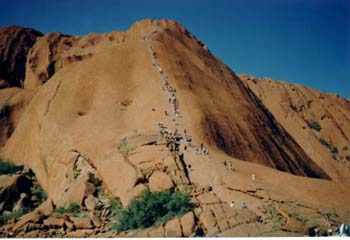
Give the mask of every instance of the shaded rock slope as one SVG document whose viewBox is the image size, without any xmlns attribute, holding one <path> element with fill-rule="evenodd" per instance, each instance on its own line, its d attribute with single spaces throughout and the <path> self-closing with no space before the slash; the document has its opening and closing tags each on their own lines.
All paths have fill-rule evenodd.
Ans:
<svg viewBox="0 0 350 240">
<path fill-rule="evenodd" d="M 174 219 L 163 225 L 142 231 L 123 232 L 120 236 L 191 236 L 196 228 L 202 228 L 207 236 L 219 234 L 226 236 L 262 235 L 274 231 L 276 235 L 286 235 L 291 221 L 285 218 L 277 228 L 261 218 L 268 206 L 278 209 L 287 201 L 294 207 L 304 204 L 303 215 L 309 208 L 322 220 L 322 212 L 334 207 L 341 209 L 333 223 L 341 221 L 350 209 L 340 207 L 349 200 L 349 196 L 344 194 L 347 185 L 346 172 L 332 157 L 322 158 L 307 147 L 298 133 L 282 120 L 278 109 L 271 108 L 247 81 L 240 78 L 217 58 L 210 53 L 209 49 L 182 26 L 172 20 L 145 20 L 134 23 L 128 31 L 89 35 L 80 37 L 54 33 L 47 34 L 26 45 L 25 80 L 20 84 L 8 85 L 0 91 L 0 106 L 6 110 L 1 116 L 1 155 L 13 163 L 24 165 L 33 170 L 40 185 L 45 191 L 55 207 L 66 207 L 73 203 L 80 205 L 91 215 L 88 231 L 78 223 L 74 223 L 74 216 L 65 217 L 53 215 L 24 215 L 23 219 L 30 219 L 25 224 L 9 223 L 4 228 L 5 235 L 26 236 L 27 223 L 37 224 L 31 231 L 47 230 L 43 236 L 95 236 L 107 232 L 113 235 L 107 226 L 99 224 L 95 217 L 106 217 L 90 208 L 89 198 L 106 207 L 99 197 L 101 191 L 108 195 L 119 199 L 124 207 L 133 199 L 139 197 L 144 190 L 159 191 L 170 189 L 182 190 L 192 188 L 191 193 L 197 208 L 188 216 Z M 329 144 L 326 149 L 334 151 L 333 145 L 345 149 L 348 130 L 341 114 L 349 116 L 348 101 L 336 100 L 338 106 L 331 115 L 343 123 L 327 127 L 322 123 L 321 137 Z M 250 208 L 246 210 L 228 208 L 233 198 L 237 204 L 249 203 Z M 333 138 L 329 135 L 335 126 L 340 133 Z M 225 169 L 224 160 L 233 163 L 233 168 Z M 345 162 L 345 151 L 336 155 Z M 293 233 L 301 234 L 307 226 L 303 226 Z M 189 221 L 192 228 L 184 229 Z M 56 230 L 51 230 L 51 220 Z M 286 224 L 287 231 L 280 230 Z M 319 196 L 329 196 L 324 199 Z"/>
<path fill-rule="evenodd" d="M 43 34 L 33 29 L 28 28 L 24 28 L 17 26 L 11 26 L 7 27 L 0 28 L 0 88 L 11 87 L 18 87 L 22 86 L 25 75 L 25 67 L 28 53 L 38 37 L 42 36 Z"/>
<path fill-rule="evenodd" d="M 259 80 L 247 74 L 243 74 L 239 76 L 263 103 L 295 140 L 314 161 L 319 166 L 334 180 L 347 180 L 350 173 L 350 105 L 349 101 L 335 94 L 325 94 L 312 89 L 295 84 L 290 84 L 265 78 Z"/>
</svg>

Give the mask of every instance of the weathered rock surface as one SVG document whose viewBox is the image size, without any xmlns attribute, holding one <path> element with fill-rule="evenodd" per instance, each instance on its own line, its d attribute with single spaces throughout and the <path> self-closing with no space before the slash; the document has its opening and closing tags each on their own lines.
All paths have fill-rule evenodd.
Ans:
<svg viewBox="0 0 350 240">
<path fill-rule="evenodd" d="M 212 211 L 213 210 L 207 209 L 200 214 L 199 219 L 203 224 L 204 224 L 205 228 L 209 229 L 215 226 L 216 226 L 217 222 L 215 217 Z"/>
<path fill-rule="evenodd" d="M 167 173 L 157 171 L 152 174 L 149 180 L 149 187 L 151 192 L 158 192 L 166 190 L 171 189 L 175 186 L 174 185 L 171 179 Z"/>
<path fill-rule="evenodd" d="M 191 236 L 194 230 L 195 224 L 195 217 L 193 213 L 194 212 L 190 212 L 181 217 L 180 222 L 181 222 L 182 230 L 184 237 L 188 237 Z"/>
<path fill-rule="evenodd" d="M 27 58 L 29 51 L 34 44 L 37 38 L 42 36 L 43 34 L 33 29 L 29 28 L 25 28 L 17 26 L 9 26 L 0 28 L 0 88 L 11 87 L 22 87 L 25 76 L 25 67 Z"/>
<path fill-rule="evenodd" d="M 268 109 L 315 163 L 319 166 L 334 180 L 342 180 L 350 174 L 349 170 L 350 162 L 350 140 L 350 102 L 336 94 L 325 94 L 313 89 L 294 84 L 278 81 L 274 81 L 269 78 L 258 79 L 248 74 L 238 75 L 243 81 L 259 98 L 267 109 Z M 322 143 L 321 138 L 332 147 L 328 147 Z M 337 148 L 337 154 L 332 153 L 331 148 Z"/>
<path fill-rule="evenodd" d="M 183 26 L 168 20 L 155 21 L 145 20 L 135 24 L 126 32 L 117 32 L 100 35 L 95 34 L 79 38 L 57 33 L 48 34 L 36 41 L 29 55 L 26 69 L 28 74 L 24 85 L 29 89 L 37 89 L 21 119 L 27 119 L 19 122 L 16 130 L 3 151 L 5 155 L 17 162 L 22 162 L 26 159 L 38 159 L 38 162 L 28 162 L 37 174 L 38 180 L 51 198 L 60 205 L 65 205 L 64 200 L 80 203 L 84 195 L 82 183 L 68 173 L 73 169 L 75 159 L 68 156 L 73 151 L 88 157 L 107 187 L 114 195 L 122 198 L 133 189 L 140 177 L 139 171 L 118 154 L 116 147 L 118 140 L 129 135 L 134 129 L 157 132 L 156 122 L 164 118 L 163 110 L 168 108 L 167 97 L 159 87 L 159 74 L 152 66 L 152 61 L 146 41 L 139 41 L 159 28 L 159 33 L 155 35 L 157 58 L 169 76 L 176 76 L 171 80 L 173 84 L 178 85 L 177 94 L 179 99 L 192 105 L 182 109 L 182 114 L 188 126 L 201 126 L 193 133 L 196 138 L 205 139 L 209 145 L 217 146 L 232 156 L 242 159 L 255 162 L 296 174 L 326 178 L 326 174 L 313 163 L 269 113 L 264 109 L 253 95 L 234 74 L 208 52 Z M 192 88 L 183 84 L 188 77 L 192 80 L 191 86 L 198 86 L 199 91 L 193 92 Z M 125 99 L 131 100 L 129 106 L 118 108 L 115 103 L 125 102 Z M 126 91 L 113 91 L 113 89 L 126 89 L 135 84 L 134 93 Z M 153 93 L 146 95 L 150 97 L 146 102 L 144 97 L 145 89 L 150 89 Z M 144 77 L 139 78 L 125 69 L 131 69 Z M 214 69 L 209 79 L 205 75 L 208 68 Z M 182 52 L 182 48 L 191 50 L 179 57 L 178 52 Z M 169 169 L 177 168 L 176 164 L 169 162 Z M 201 109 L 201 118 L 192 115 Z M 214 110 L 220 107 L 223 117 Z M 191 54 L 202 56 L 192 60 Z M 206 85 L 217 86 L 209 90 L 207 90 Z M 101 69 L 95 67 L 106 61 Z M 163 123 L 172 124 L 168 119 L 164 119 Z M 157 110 L 149 114 L 148 108 Z M 184 43 L 183 47 L 178 46 L 179 41 Z M 207 136 L 203 137 L 203 132 L 208 132 Z M 183 72 L 189 73 L 183 78 Z M 143 78 L 152 80 L 143 82 Z M 135 113 L 141 117 L 134 118 Z M 179 60 L 184 64 L 178 65 Z M 233 97 L 238 100 L 232 102 Z M 223 84 L 222 79 L 227 79 Z M 244 119 L 250 119 L 249 123 Z M 157 159 L 157 153 L 153 159 Z"/>
<path fill-rule="evenodd" d="M 48 199 L 42 203 L 39 207 L 35 209 L 35 211 L 39 211 L 45 216 L 49 216 L 53 211 L 54 210 L 52 200 L 50 199 Z"/>
<path fill-rule="evenodd" d="M 123 205 L 123 206 L 127 206 L 131 200 L 135 199 L 136 198 L 141 196 L 142 194 L 147 188 L 144 184 L 138 184 L 131 190 L 124 195 L 126 196 L 122 196 L 120 199 Z"/>
<path fill-rule="evenodd" d="M 93 211 L 94 211 L 96 206 L 97 206 L 98 200 L 92 195 L 90 195 L 86 197 L 84 201 L 85 207 L 88 209 L 86 210 Z"/>
<path fill-rule="evenodd" d="M 39 222 L 43 217 L 43 215 L 39 212 L 34 211 L 29 213 L 28 213 L 22 216 L 17 223 L 13 226 L 12 230 L 15 232 L 24 226 L 28 223 L 30 222 L 35 223 Z"/>
<path fill-rule="evenodd" d="M 64 226 L 65 224 L 65 220 L 60 218 L 52 217 L 48 217 L 50 218 L 45 219 L 43 222 L 44 225 L 50 228 L 59 228 Z"/>
<path fill-rule="evenodd" d="M 93 231 L 95 230 L 89 229 L 81 229 L 73 231 L 67 233 L 65 236 L 65 237 L 72 238 L 83 238 L 88 237 L 95 232 Z"/>
<path fill-rule="evenodd" d="M 70 217 L 70 219 L 73 223 L 76 228 L 79 229 L 92 229 L 93 227 L 93 226 L 90 219 L 85 217 L 80 218 L 78 217 Z"/>
<path fill-rule="evenodd" d="M 163 226 L 160 226 L 155 228 L 149 232 L 149 237 L 158 238 L 165 237 L 165 231 Z"/>
<path fill-rule="evenodd" d="M 174 218 L 166 223 L 165 228 L 165 237 L 181 237 L 182 235 L 181 227 L 180 222 L 178 218 Z"/>
<path fill-rule="evenodd" d="M 316 200 L 319 208 L 333 206 L 339 208 L 348 202 L 346 179 L 348 170 L 339 163 L 327 163 L 336 159 L 315 157 L 315 149 L 307 147 L 309 136 L 290 128 L 264 97 L 260 96 L 251 84 L 247 84 L 210 53 L 207 47 L 201 43 L 181 25 L 169 20 L 145 20 L 136 23 L 127 31 L 77 37 L 56 33 L 51 33 L 37 39 L 28 54 L 26 66 L 26 79 L 15 78 L 15 84 L 24 85 L 24 89 L 0 89 L 0 104 L 9 103 L 11 113 L 6 116 L 6 129 L 1 124 L 0 135 L 0 153 L 7 159 L 28 166 L 34 170 L 38 180 L 53 202 L 45 202 L 36 210 L 24 216 L 16 222 L 11 219 L 0 231 L 5 231 L 7 236 L 26 237 L 27 231 L 33 232 L 27 236 L 37 236 L 37 230 L 45 226 L 41 236 L 49 237 L 56 236 L 86 237 L 91 236 L 113 236 L 110 231 L 111 210 L 106 205 L 95 211 L 101 188 L 109 196 L 118 197 L 125 206 L 149 187 L 151 192 L 173 189 L 191 192 L 195 198 L 196 210 L 180 218 L 175 218 L 159 227 L 126 232 L 125 236 L 143 237 L 150 236 L 192 236 L 194 229 L 204 229 L 203 235 L 214 236 L 221 233 L 228 236 L 236 231 L 237 236 L 249 235 L 256 236 L 270 230 L 258 223 L 259 206 L 269 201 L 290 202 L 302 201 L 312 205 Z M 302 126 L 315 115 L 323 128 L 318 133 L 310 129 L 309 134 L 322 136 L 343 151 L 337 155 L 340 161 L 345 162 L 349 150 L 347 138 L 349 108 L 348 102 L 333 96 L 318 96 L 329 100 L 316 105 L 316 99 L 305 94 L 310 103 L 301 96 L 292 107 L 304 121 L 297 121 Z M 77 218 L 67 214 L 52 213 L 54 207 L 67 207 L 71 203 L 76 203 L 89 210 L 87 218 Z M 176 126 L 180 137 L 191 137 L 191 144 L 182 139 L 174 141 L 159 133 L 161 124 L 174 134 L 172 126 Z M 248 201 L 249 209 L 227 209 L 227 203 L 233 200 L 240 204 Z M 227 160 L 232 161 L 234 170 L 227 171 L 222 164 Z M 327 179 L 336 179 L 340 182 L 294 177 L 288 173 L 300 176 Z M 201 142 L 210 152 L 208 157 L 199 148 Z M 173 97 L 176 92 L 177 112 L 170 103 Z M 317 115 L 323 104 L 330 104 L 324 109 L 322 117 Z M 14 82 L 5 80 L 0 85 L 6 87 Z M 174 87 L 171 92 L 166 90 L 167 84 Z M 334 128 L 338 129 L 334 137 L 330 135 Z M 177 141 L 181 142 L 179 150 L 175 149 Z M 314 111 L 305 111 L 310 107 L 315 106 Z M 280 102 L 273 97 L 270 102 Z M 304 91 L 295 91 L 302 96 Z"/>
<path fill-rule="evenodd" d="M 15 174 L 17 175 L 1 175 L 0 178 L 0 203 L 2 204 L 2 208 L 1 211 L 6 210 L 12 210 L 15 206 L 15 205 L 21 198 L 21 194 L 25 194 L 27 197 L 30 193 L 30 188 L 32 184 L 31 180 L 27 178 L 27 177 L 20 174 Z M 17 204 L 21 205 L 21 202 Z M 17 206 L 20 208 L 23 206 Z"/>
</svg>

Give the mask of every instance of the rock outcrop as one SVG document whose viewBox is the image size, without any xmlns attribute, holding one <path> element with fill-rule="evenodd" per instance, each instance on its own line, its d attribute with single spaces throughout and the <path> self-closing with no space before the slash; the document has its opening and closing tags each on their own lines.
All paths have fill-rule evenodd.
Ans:
<svg viewBox="0 0 350 240">
<path fill-rule="evenodd" d="M 257 79 L 249 74 L 241 74 L 240 77 L 244 82 L 259 98 L 266 107 L 270 111 L 313 161 L 319 166 L 333 179 L 339 181 L 349 180 L 350 168 L 350 102 L 336 94 L 325 94 L 313 89 L 308 88 L 295 84 L 290 84 L 279 81 L 274 81 L 269 78 Z"/>
<path fill-rule="evenodd" d="M 42 36 L 43 34 L 33 29 L 29 28 L 24 28 L 17 26 L 9 26 L 7 27 L 0 28 L 0 88 L 13 87 L 19 87 L 23 86 L 23 82 L 25 78 L 25 69 L 27 58 L 28 53 L 34 44 L 37 38 Z"/>
<path fill-rule="evenodd" d="M 310 210 L 319 218 L 332 207 L 338 210 L 337 221 L 341 221 L 348 208 L 343 206 L 350 198 L 346 193 L 348 168 L 342 169 L 341 161 L 347 161 L 349 122 L 349 102 L 331 95 L 317 94 L 312 90 L 295 90 L 299 96 L 292 105 L 294 117 L 285 122 L 283 116 L 286 112 L 278 105 L 265 99 L 265 93 L 247 79 L 239 77 L 211 53 L 208 48 L 179 24 L 170 20 L 144 20 L 135 23 L 128 31 L 89 35 L 80 37 L 51 32 L 33 41 L 31 48 L 26 50 L 25 78 L 19 76 L 16 83 L 5 86 L 20 86 L 24 88 L 8 88 L 0 90 L 0 102 L 6 109 L 0 128 L 0 154 L 12 162 L 25 165 L 35 172 L 36 178 L 47 194 L 50 200 L 19 219 L 7 222 L 0 230 L 4 236 L 86 237 L 91 236 L 116 236 L 110 227 L 114 217 L 110 202 L 101 196 L 107 195 L 112 199 L 118 199 L 122 206 L 126 206 L 146 190 L 155 192 L 164 190 L 185 191 L 191 194 L 195 210 L 164 223 L 147 229 L 123 232 L 118 235 L 127 237 L 154 236 L 225 236 L 250 234 L 256 236 L 291 229 L 299 234 L 302 229 L 295 220 L 289 221 L 277 214 L 282 225 L 277 228 L 262 218 L 264 206 L 277 202 L 295 206 L 304 213 Z M 293 121 L 303 127 L 322 120 L 321 130 L 310 130 L 311 138 L 289 123 Z M 72 203 L 80 206 L 81 213 L 64 213 L 63 209 L 69 208 Z M 336 159 L 329 153 L 335 146 L 338 151 Z M 314 148 L 322 138 L 324 142 L 322 148 Z M 329 152 L 325 159 L 315 153 L 320 150 L 319 154 Z M 303 98 L 304 91 L 313 92 Z M 324 103 L 315 98 L 327 98 Z M 278 97 L 274 103 L 285 100 Z M 281 96 L 287 93 L 277 91 Z M 19 195 L 18 200 L 27 197 Z"/>
</svg>

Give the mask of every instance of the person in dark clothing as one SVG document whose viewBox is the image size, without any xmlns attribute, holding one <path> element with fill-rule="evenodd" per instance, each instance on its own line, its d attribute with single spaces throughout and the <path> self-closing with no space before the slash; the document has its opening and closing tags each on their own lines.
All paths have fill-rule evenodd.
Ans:
<svg viewBox="0 0 350 240">
<path fill-rule="evenodd" d="M 311 237 L 315 237 L 316 235 L 315 227 L 310 227 L 312 228 L 308 228 L 307 233 L 307 235 Z"/>
<path fill-rule="evenodd" d="M 195 237 L 204 237 L 204 231 L 201 227 L 197 227 L 199 228 L 196 228 L 195 233 Z"/>
</svg>

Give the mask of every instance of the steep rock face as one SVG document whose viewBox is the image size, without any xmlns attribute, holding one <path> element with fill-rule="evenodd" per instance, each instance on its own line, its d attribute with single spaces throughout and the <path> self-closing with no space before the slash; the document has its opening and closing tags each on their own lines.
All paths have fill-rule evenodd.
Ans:
<svg viewBox="0 0 350 240">
<path fill-rule="evenodd" d="M 105 50 L 121 43 L 124 41 L 125 32 L 113 32 L 99 35 L 97 34 L 91 34 L 83 37 L 71 36 L 56 32 L 45 35 L 36 42 L 29 53 L 26 65 L 26 79 L 24 85 L 25 89 L 33 89 L 43 84 L 57 72 L 66 66 L 75 62 L 79 62 L 92 57 L 97 52 Z"/>
<path fill-rule="evenodd" d="M 349 101 L 335 94 L 324 94 L 312 89 L 295 84 L 290 84 L 266 78 L 259 80 L 254 77 L 247 74 L 241 74 L 240 77 L 244 82 L 256 95 L 283 126 L 287 130 L 310 157 L 316 163 L 325 170 L 327 174 L 335 180 L 340 180 L 347 179 L 350 173 L 350 105 Z"/>
<path fill-rule="evenodd" d="M 328 178 L 324 171 L 314 163 L 255 96 L 232 71 L 210 53 L 207 48 L 185 30 L 175 23 L 170 21 L 159 21 L 159 27 L 165 29 L 156 38 L 156 50 L 161 64 L 168 74 L 169 82 L 177 86 L 177 90 L 180 96 L 179 101 L 180 108 L 184 109 L 184 123 L 190 129 L 195 129 L 195 139 L 206 139 L 207 143 L 224 151 L 231 156 L 248 161 L 254 162 L 299 175 L 313 177 Z"/>
<path fill-rule="evenodd" d="M 3 153 L 6 158 L 16 162 L 21 162 L 32 167 L 37 174 L 37 177 L 48 194 L 57 204 L 62 205 L 74 198 L 74 189 L 84 182 L 89 172 L 95 172 L 105 183 L 113 195 L 123 198 L 127 197 L 137 185 L 137 181 L 142 177 L 133 164 L 126 159 L 118 152 L 117 145 L 123 138 L 134 134 L 135 128 L 141 135 L 146 135 L 150 132 L 158 132 L 157 124 L 164 114 L 161 109 L 167 108 L 167 95 L 160 91 L 159 76 L 151 63 L 151 55 L 145 42 L 141 39 L 134 40 L 130 37 L 129 41 L 123 44 L 109 45 L 100 49 L 91 57 L 56 69 L 50 79 L 43 85 L 37 88 L 35 96 L 27 107 L 18 126 L 6 145 Z M 89 163 L 83 168 L 96 169 L 83 174 L 76 172 L 78 160 L 81 156 Z M 160 150 L 154 149 L 150 155 L 151 160 L 159 158 Z M 172 124 L 169 120 L 163 122 L 168 125 Z M 110 41 L 107 37 L 104 41 Z M 56 58 L 61 59 L 58 54 Z"/>
<path fill-rule="evenodd" d="M 23 83 L 25 76 L 25 67 L 26 63 L 27 55 L 30 49 L 33 45 L 38 37 L 42 36 L 43 34 L 33 29 L 27 28 L 23 28 L 18 26 L 0 27 L 0 88 L 13 87 L 21 87 Z"/>
<path fill-rule="evenodd" d="M 182 112 L 173 114 L 181 119 L 181 126 L 190 133 L 194 143 L 198 145 L 206 138 L 204 145 L 212 154 L 225 152 L 231 156 L 300 175 L 327 179 L 328 175 L 312 161 L 239 78 L 217 59 L 210 54 L 209 50 L 194 37 L 183 27 L 173 21 L 165 20 L 158 21 L 146 20 L 135 23 L 127 32 L 117 32 L 99 35 L 94 34 L 79 38 L 55 33 L 44 36 L 37 41 L 29 53 L 25 83 L 25 94 L 33 94 L 13 133 L 2 150 L 5 157 L 15 162 L 28 165 L 34 170 L 39 181 L 55 204 L 64 205 L 70 200 L 81 201 L 87 193 L 83 188 L 92 191 L 87 182 L 93 182 L 92 175 L 100 178 L 112 194 L 128 202 L 131 195 L 135 196 L 141 184 L 146 183 L 153 171 L 166 171 L 176 185 L 186 184 L 186 173 L 180 163 L 183 159 L 173 159 L 168 151 L 161 146 L 152 146 L 154 135 L 158 136 L 159 130 L 157 123 L 161 122 L 169 128 L 176 125 L 175 121 L 168 116 L 173 110 L 163 84 L 165 78 L 175 88 L 178 104 Z M 124 139 L 128 139 L 135 135 L 145 138 L 140 144 L 122 144 Z M 77 187 L 83 192 L 76 197 Z M 133 150 L 133 155 L 126 154 Z M 155 64 L 156 58 L 160 66 Z"/>
</svg>

